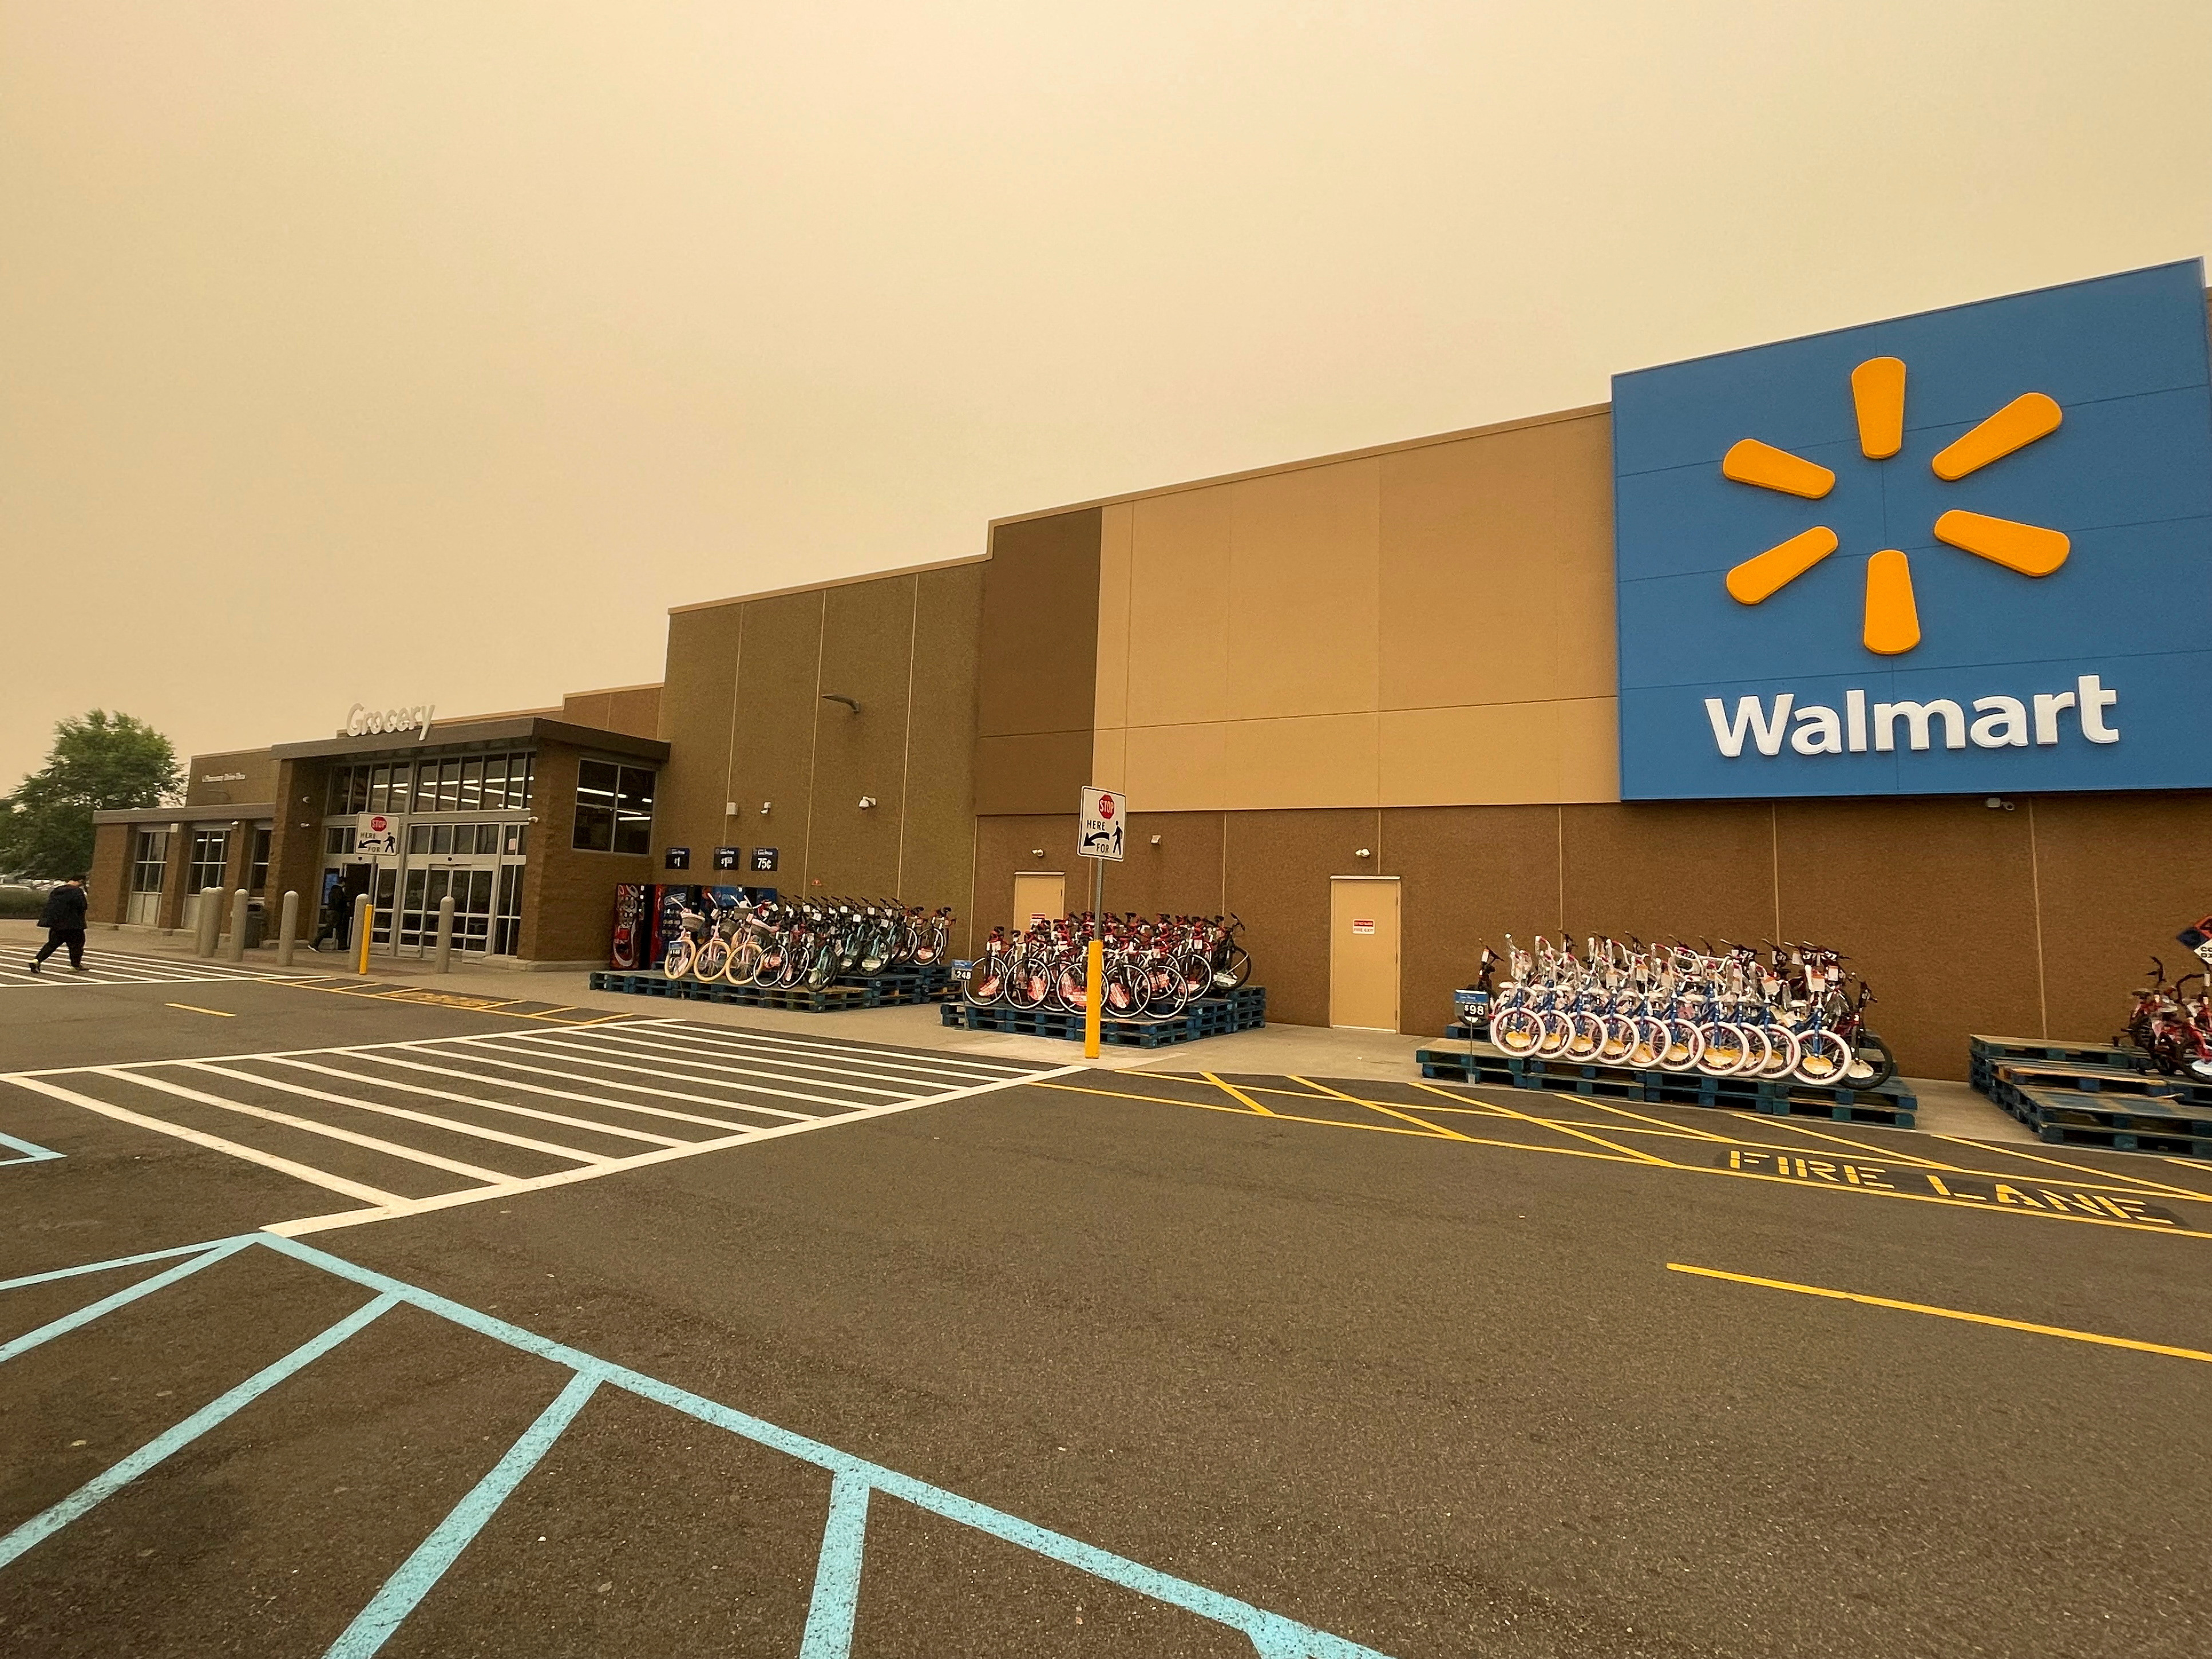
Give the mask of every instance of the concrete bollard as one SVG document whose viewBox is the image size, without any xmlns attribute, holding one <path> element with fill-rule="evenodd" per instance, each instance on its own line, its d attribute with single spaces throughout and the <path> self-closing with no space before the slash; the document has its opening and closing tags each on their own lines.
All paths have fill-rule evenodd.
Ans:
<svg viewBox="0 0 2212 1659">
<path fill-rule="evenodd" d="M 299 895 L 295 890 L 287 890 L 283 896 L 276 954 L 276 966 L 287 969 L 292 965 L 297 939 Z"/>
<path fill-rule="evenodd" d="M 437 916 L 434 953 L 434 971 L 442 975 L 450 971 L 455 908 L 453 899 L 449 896 L 441 899 Z"/>
<path fill-rule="evenodd" d="M 211 958 L 216 955 L 220 938 L 222 890 L 210 884 L 201 891 L 196 920 L 195 954 L 201 958 Z"/>
<path fill-rule="evenodd" d="M 368 960 L 373 911 L 370 896 L 365 892 L 357 896 L 355 902 L 351 938 L 356 972 L 364 975 L 368 971 Z"/>
<path fill-rule="evenodd" d="M 231 930 L 227 959 L 234 963 L 242 963 L 244 959 L 251 908 L 249 890 L 242 887 L 233 892 L 231 906 Z"/>
</svg>

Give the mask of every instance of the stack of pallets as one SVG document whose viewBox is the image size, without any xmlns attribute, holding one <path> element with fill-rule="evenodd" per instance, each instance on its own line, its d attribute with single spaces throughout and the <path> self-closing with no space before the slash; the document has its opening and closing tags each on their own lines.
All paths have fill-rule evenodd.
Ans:
<svg viewBox="0 0 2212 1659">
<path fill-rule="evenodd" d="M 825 986 L 768 987 L 684 979 L 672 980 L 656 971 L 596 970 L 590 977 L 591 989 L 728 1005 L 818 1012 L 924 1004 L 945 1000 L 955 990 L 948 969 L 939 963 L 929 967 L 903 969 L 876 975 L 842 977 Z"/>
<path fill-rule="evenodd" d="M 1753 1111 L 1771 1115 L 1820 1117 L 1839 1121 L 1910 1127 L 1915 1125 L 1917 1099 L 1900 1079 L 1893 1079 L 1875 1090 L 1819 1087 L 1797 1081 L 1729 1078 L 1508 1055 L 1485 1042 L 1468 1042 L 1464 1047 L 1419 1050 L 1416 1056 L 1424 1078 L 1583 1096 Z"/>
<path fill-rule="evenodd" d="M 1149 1048 L 1265 1027 L 1266 992 L 1263 988 L 1246 986 L 1220 998 L 1209 998 L 1188 1004 L 1181 1014 L 1164 1019 L 1101 1018 L 1101 1043 Z M 1044 1010 L 1022 1011 L 999 1005 L 982 1008 L 955 998 L 945 1002 L 940 1017 L 945 1027 L 1080 1041 L 1085 1036 L 1085 1015 Z"/>
<path fill-rule="evenodd" d="M 2212 1159 L 2212 1085 L 2151 1073 L 2149 1057 L 2136 1048 L 2105 1044 L 2058 1044 L 2039 1040 L 1977 1036 L 1970 1037 L 1970 1079 L 1975 1086 L 2048 1143 Z"/>
</svg>

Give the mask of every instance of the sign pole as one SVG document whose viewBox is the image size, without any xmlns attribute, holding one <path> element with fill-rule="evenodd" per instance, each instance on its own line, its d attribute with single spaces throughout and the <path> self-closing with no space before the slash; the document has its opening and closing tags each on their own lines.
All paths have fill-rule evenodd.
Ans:
<svg viewBox="0 0 2212 1659">
<path fill-rule="evenodd" d="M 1103 860 L 1094 860 L 1091 911 L 1091 935 L 1087 951 L 1086 995 L 1085 1036 L 1085 1057 L 1092 1060 L 1100 1057 L 1103 973 L 1102 927 Z"/>
</svg>

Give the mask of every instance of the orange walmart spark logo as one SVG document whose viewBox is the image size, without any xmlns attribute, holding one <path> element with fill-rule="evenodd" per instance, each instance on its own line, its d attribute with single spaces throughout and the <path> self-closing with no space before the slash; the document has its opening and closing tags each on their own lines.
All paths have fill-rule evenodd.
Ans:
<svg viewBox="0 0 2212 1659">
<path fill-rule="evenodd" d="M 2062 566 L 2070 549 L 2068 537 L 2054 530 L 1956 509 L 1942 513 L 1933 527 L 1936 539 L 2031 577 L 2048 576 Z M 2007 404 L 1935 455 L 1930 466 L 1939 479 L 1954 482 L 2054 432 L 2063 419 L 2060 405 L 2044 393 L 2029 392 Z M 1874 553 L 1867 568 L 1863 638 L 1867 649 L 1886 656 L 1908 653 L 1921 641 L 1909 557 L 1900 550 L 1887 549 Z M 1901 450 L 1906 365 L 1895 357 L 1876 357 L 1862 363 L 1851 374 L 1851 382 L 1861 449 L 1870 459 L 1888 459 Z M 1745 605 L 1759 605 L 1836 550 L 1839 541 L 1832 529 L 1817 525 L 1737 565 L 1726 576 L 1729 594 Z M 1837 480 L 1833 471 L 1747 437 L 1733 445 L 1723 459 L 1722 472 L 1729 480 L 1813 500 L 1826 497 Z"/>
</svg>

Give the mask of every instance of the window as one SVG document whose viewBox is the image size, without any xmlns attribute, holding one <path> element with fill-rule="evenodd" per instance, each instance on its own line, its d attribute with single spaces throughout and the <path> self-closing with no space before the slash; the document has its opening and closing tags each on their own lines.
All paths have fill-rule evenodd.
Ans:
<svg viewBox="0 0 2212 1659">
<path fill-rule="evenodd" d="M 326 831 L 326 854 L 341 856 L 352 854 L 355 850 L 356 831 L 354 826 L 330 826 Z"/>
<path fill-rule="evenodd" d="M 160 894 L 164 885 L 168 846 L 167 831 L 140 830 L 136 832 L 132 863 L 131 890 L 137 893 Z"/>
<path fill-rule="evenodd" d="M 650 850 L 654 774 L 652 770 L 586 759 L 580 763 L 573 845 L 579 849 L 644 854 Z"/>
<path fill-rule="evenodd" d="M 483 809 L 484 763 L 481 757 L 465 758 L 461 763 L 458 810 L 471 813 Z"/>
<path fill-rule="evenodd" d="M 198 894 L 210 887 L 221 888 L 225 885 L 228 855 L 228 831 L 194 831 L 186 885 L 187 894 Z"/>
<path fill-rule="evenodd" d="M 261 892 L 266 890 L 271 848 L 272 828 L 261 827 L 253 831 L 248 884 L 250 891 Z"/>
</svg>

